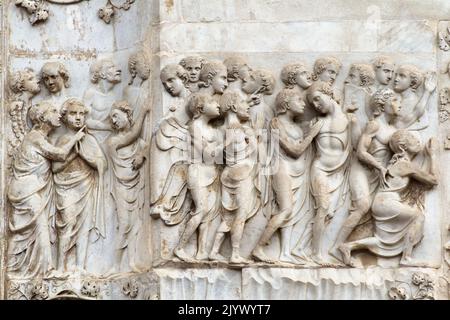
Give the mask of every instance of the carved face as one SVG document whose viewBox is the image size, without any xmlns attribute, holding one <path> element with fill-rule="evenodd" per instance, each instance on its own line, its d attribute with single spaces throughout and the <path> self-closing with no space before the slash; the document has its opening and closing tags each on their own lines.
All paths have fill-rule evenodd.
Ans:
<svg viewBox="0 0 450 320">
<path fill-rule="evenodd" d="M 254 77 L 256 76 L 250 72 L 246 77 L 242 79 L 243 82 L 242 86 L 242 90 L 247 94 L 252 94 L 256 92 L 260 89 L 262 85 L 261 81 L 263 80 L 258 77 Z"/>
<path fill-rule="evenodd" d="M 175 74 L 164 74 L 162 77 L 162 83 L 166 90 L 171 96 L 176 97 L 180 96 L 184 88 L 184 84 L 182 80 Z"/>
<path fill-rule="evenodd" d="M 397 73 L 395 78 L 394 85 L 394 90 L 397 92 L 402 92 L 410 88 L 412 82 L 410 72 L 407 70 L 400 68 Z"/>
<path fill-rule="evenodd" d="M 242 121 L 246 121 L 250 119 L 250 111 L 249 113 L 250 108 L 249 104 L 243 99 L 242 98 L 236 106 L 236 112 L 238 119 L 240 119 Z"/>
<path fill-rule="evenodd" d="M 31 72 L 27 72 L 24 81 L 24 91 L 27 91 L 33 94 L 36 94 L 40 92 L 39 80 L 37 78 L 35 74 Z"/>
<path fill-rule="evenodd" d="M 312 94 L 312 98 L 311 98 L 313 106 L 319 113 L 324 114 L 328 114 L 332 109 L 332 105 L 331 101 L 332 99 L 327 95 L 319 91 L 314 91 Z"/>
<path fill-rule="evenodd" d="M 194 60 L 190 60 L 188 64 L 185 67 L 185 69 L 188 73 L 189 78 L 189 82 L 198 82 L 199 80 L 200 74 L 201 68 L 202 70 L 202 65 L 201 61 Z"/>
<path fill-rule="evenodd" d="M 384 112 L 390 116 L 395 116 L 399 114 L 401 107 L 400 101 L 398 97 L 396 96 L 394 96 L 388 100 L 384 107 Z"/>
<path fill-rule="evenodd" d="M 304 71 L 298 72 L 295 79 L 296 83 L 303 89 L 305 89 L 309 88 L 312 84 L 312 77 L 311 73 L 305 70 Z"/>
<path fill-rule="evenodd" d="M 337 66 L 333 64 L 327 64 L 325 69 L 319 76 L 319 80 L 329 83 L 331 85 L 333 85 L 337 77 L 339 71 Z"/>
<path fill-rule="evenodd" d="M 113 62 L 109 61 L 104 64 L 103 69 L 104 76 L 107 81 L 111 83 L 116 84 L 121 82 L 121 71 Z"/>
<path fill-rule="evenodd" d="M 225 70 L 220 70 L 213 78 L 211 82 L 211 85 L 214 90 L 215 93 L 222 94 L 228 86 L 227 73 L 227 71 Z"/>
<path fill-rule="evenodd" d="M 251 75 L 250 74 L 251 69 L 249 67 L 245 65 L 246 66 L 242 66 L 239 70 L 238 73 L 238 77 L 242 80 L 247 78 Z"/>
<path fill-rule="evenodd" d="M 294 114 L 299 115 L 303 114 L 304 112 L 305 107 L 305 103 L 301 97 L 299 96 L 294 96 L 289 99 L 288 104 L 289 108 Z"/>
<path fill-rule="evenodd" d="M 394 75 L 394 65 L 388 64 L 383 64 L 383 65 L 375 69 L 376 78 L 379 83 L 383 85 L 388 85 L 392 79 Z"/>
<path fill-rule="evenodd" d="M 220 116 L 220 107 L 218 102 L 212 99 L 211 99 L 204 105 L 203 110 L 203 112 L 206 117 L 211 118 L 215 118 L 219 116 Z"/>
<path fill-rule="evenodd" d="M 81 106 L 77 105 L 73 105 L 68 108 L 68 109 L 65 116 L 65 122 L 67 126 L 69 129 L 78 130 L 82 128 L 85 124 L 85 109 Z"/>
<path fill-rule="evenodd" d="M 114 110 L 113 110 L 110 116 L 111 120 L 112 127 L 116 130 L 120 131 L 128 127 L 129 125 L 129 121 L 126 113 L 120 110 L 116 109 Z"/>
<path fill-rule="evenodd" d="M 61 115 L 57 107 L 55 106 L 53 106 L 49 108 L 48 109 L 45 113 L 44 118 L 45 118 L 45 122 L 49 124 L 53 127 L 60 127 L 61 125 Z"/>
<path fill-rule="evenodd" d="M 356 70 L 357 69 L 351 68 L 347 77 L 345 81 L 345 84 L 350 84 L 356 86 L 360 86 L 361 84 L 361 76 L 359 72 Z"/>
<path fill-rule="evenodd" d="M 54 70 L 48 70 L 44 73 L 42 75 L 42 79 L 44 83 L 45 86 L 50 93 L 55 94 L 60 92 L 65 86 L 65 82 L 63 78 L 58 72 L 56 69 Z"/>
</svg>

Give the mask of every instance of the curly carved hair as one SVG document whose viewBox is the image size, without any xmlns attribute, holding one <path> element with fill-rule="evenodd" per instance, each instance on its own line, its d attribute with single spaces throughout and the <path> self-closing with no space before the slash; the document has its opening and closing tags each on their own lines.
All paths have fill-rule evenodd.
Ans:
<svg viewBox="0 0 450 320">
<path fill-rule="evenodd" d="M 80 99 L 74 98 L 69 98 L 62 104 L 61 108 L 60 113 L 63 118 L 64 123 L 66 120 L 65 116 L 67 115 L 68 110 L 75 106 L 80 107 L 82 108 L 85 114 L 87 114 L 90 112 L 90 108 L 85 105 Z"/>
<path fill-rule="evenodd" d="M 206 61 L 207 60 L 200 56 L 190 56 L 183 58 L 179 63 L 183 68 L 187 68 L 188 65 L 192 64 L 199 63 L 201 67 L 201 69 L 206 62 Z"/>
<path fill-rule="evenodd" d="M 306 65 L 302 62 L 298 63 L 295 63 L 284 66 L 281 72 L 281 79 L 284 84 L 288 89 L 292 89 L 297 84 L 296 79 L 297 75 L 302 72 L 307 71 Z"/>
<path fill-rule="evenodd" d="M 126 114 L 128 120 L 131 126 L 135 125 L 134 124 L 133 115 L 133 110 L 129 103 L 127 101 L 123 100 L 113 103 L 110 113 L 111 114 L 113 113 L 113 111 L 118 110 Z"/>
<path fill-rule="evenodd" d="M 259 92 L 260 93 L 266 95 L 272 95 L 275 88 L 276 82 L 276 80 L 270 71 L 261 69 L 257 69 L 259 70 L 254 70 L 250 72 L 250 75 L 257 79 L 259 78 L 261 81 L 262 87 Z"/>
<path fill-rule="evenodd" d="M 231 110 L 231 111 L 235 112 L 236 108 L 236 107 L 242 100 L 243 99 L 241 95 L 238 91 L 225 91 L 221 96 L 219 102 L 221 113 L 224 114 L 229 111 Z"/>
<path fill-rule="evenodd" d="M 295 90 L 286 88 L 286 89 L 281 90 L 278 94 L 275 101 L 275 110 L 277 115 L 286 113 L 289 108 L 289 103 L 292 99 L 296 97 L 296 98 L 301 99 L 302 98 L 300 94 Z"/>
<path fill-rule="evenodd" d="M 11 92 L 18 94 L 24 91 L 25 91 L 25 87 L 24 87 L 27 76 L 31 75 L 36 76 L 34 70 L 30 68 L 25 68 L 27 69 L 16 71 L 10 78 L 10 82 L 9 80 Z"/>
<path fill-rule="evenodd" d="M 340 99 L 336 93 L 334 91 L 330 84 L 327 83 L 322 81 L 317 81 L 312 84 L 310 88 L 306 91 L 306 98 L 308 102 L 308 103 L 312 105 L 313 93 L 317 91 L 323 93 L 327 95 L 338 103 L 340 103 Z"/>
<path fill-rule="evenodd" d="M 28 112 L 28 115 L 33 125 L 38 125 L 43 123 L 43 119 L 45 114 L 51 109 L 55 107 L 51 101 L 40 101 L 40 102 L 31 106 Z"/>
<path fill-rule="evenodd" d="M 138 74 L 137 66 L 140 61 L 145 67 L 149 67 L 150 63 L 150 58 L 147 52 L 143 50 L 142 50 L 132 54 L 129 58 L 128 65 L 129 71 L 131 75 L 131 80 L 129 84 L 133 84 L 134 81 Z M 147 80 L 148 78 L 144 79 L 141 80 Z"/>
<path fill-rule="evenodd" d="M 227 73 L 227 69 L 225 65 L 222 62 L 218 61 L 211 61 L 204 64 L 200 73 L 200 81 L 203 87 L 209 87 L 211 84 L 212 79 L 221 71 L 223 71 L 226 75 Z"/>
<path fill-rule="evenodd" d="M 186 70 L 181 66 L 178 64 L 170 64 L 166 66 L 161 70 L 160 74 L 160 78 L 162 82 L 166 81 L 164 79 L 168 78 L 172 75 L 177 77 L 181 79 L 184 84 L 186 84 L 188 80 L 188 74 Z"/>
<path fill-rule="evenodd" d="M 417 66 L 411 65 L 403 65 L 399 67 L 399 71 L 402 70 L 406 71 L 410 76 L 411 80 L 411 82 L 410 87 L 414 90 L 418 89 L 422 84 L 424 80 L 424 76 L 421 70 L 416 67 Z"/>
<path fill-rule="evenodd" d="M 48 62 L 43 65 L 43 66 L 41 70 L 41 74 L 43 79 L 44 75 L 48 75 L 53 74 L 56 70 L 56 73 L 60 75 L 63 79 L 65 88 L 69 88 L 69 82 L 70 78 L 69 73 L 65 66 L 60 62 Z"/>
<path fill-rule="evenodd" d="M 373 69 L 370 65 L 364 64 L 352 64 L 350 68 L 350 72 L 353 71 L 357 71 L 359 75 L 360 79 L 360 86 L 365 87 L 373 85 L 375 82 L 375 73 Z"/>
<path fill-rule="evenodd" d="M 390 64 L 390 65 L 394 65 L 394 63 L 393 59 L 387 56 L 382 56 L 384 55 L 376 57 L 372 64 L 375 69 L 378 69 L 383 67 L 383 65 Z"/>
<path fill-rule="evenodd" d="M 237 56 L 231 56 L 233 57 L 226 58 L 223 62 L 227 69 L 227 73 L 228 81 L 232 82 L 237 80 L 240 78 L 239 71 L 245 67 L 251 70 L 246 61 L 243 57 Z"/>
<path fill-rule="evenodd" d="M 204 93 L 195 93 L 190 96 L 190 97 L 187 104 L 187 108 L 192 115 L 193 119 L 195 119 L 199 118 L 202 112 L 203 107 L 209 102 L 214 99 L 209 95 Z"/>
<path fill-rule="evenodd" d="M 313 76 L 313 80 L 316 81 L 319 79 L 320 74 L 321 74 L 326 70 L 326 66 L 330 64 L 335 65 L 339 72 L 340 68 L 341 70 L 342 65 L 340 61 L 337 58 L 333 57 L 325 57 L 317 59 L 314 65 Z"/>
<path fill-rule="evenodd" d="M 395 132 L 391 137 L 389 141 L 389 145 L 392 150 L 395 154 L 402 154 L 405 152 L 410 152 L 414 153 L 418 152 L 421 148 L 422 144 L 420 136 L 417 132 L 404 129 L 402 129 Z"/>
<path fill-rule="evenodd" d="M 384 89 L 377 90 L 371 97 L 370 102 L 370 107 L 374 116 L 378 116 L 384 112 L 384 108 L 387 102 L 395 96 L 395 92 L 392 90 L 388 88 L 384 88 Z"/>
</svg>

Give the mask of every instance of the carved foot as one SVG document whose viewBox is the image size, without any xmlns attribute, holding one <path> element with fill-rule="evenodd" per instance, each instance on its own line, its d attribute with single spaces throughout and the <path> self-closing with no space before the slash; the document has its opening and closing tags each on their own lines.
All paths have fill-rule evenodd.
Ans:
<svg viewBox="0 0 450 320">
<path fill-rule="evenodd" d="M 314 261 L 304 252 L 299 250 L 295 250 L 290 253 L 302 264 L 309 263 L 314 263 Z"/>
<path fill-rule="evenodd" d="M 227 259 L 222 255 L 218 253 L 211 253 L 209 256 L 209 260 L 213 261 L 224 262 L 228 262 L 228 259 Z"/>
<path fill-rule="evenodd" d="M 412 267 L 429 267 L 429 264 L 423 262 L 419 262 L 415 260 L 410 257 L 402 257 L 399 264 L 401 265 L 399 266 Z"/>
<path fill-rule="evenodd" d="M 196 259 L 196 260 L 201 261 L 205 261 L 209 259 L 208 254 L 205 252 L 199 252 L 198 254 L 197 252 Z"/>
<path fill-rule="evenodd" d="M 174 251 L 174 255 L 180 259 L 181 260 L 190 263 L 195 263 L 196 261 L 196 260 L 189 256 L 184 250 L 180 248 L 176 248 Z"/>
<path fill-rule="evenodd" d="M 62 271 L 54 270 L 56 269 L 51 269 L 46 273 L 45 278 L 50 279 L 60 279 L 65 280 L 69 278 L 69 273 L 66 273 Z"/>
<path fill-rule="evenodd" d="M 279 258 L 280 263 L 281 262 L 293 264 L 299 265 L 303 265 L 306 263 L 293 257 L 292 255 L 288 254 L 281 254 Z"/>
<path fill-rule="evenodd" d="M 231 260 L 230 258 L 230 263 L 233 264 L 249 264 L 253 262 L 252 260 L 246 259 L 239 255 L 232 255 Z"/>
<path fill-rule="evenodd" d="M 254 249 L 252 253 L 252 256 L 256 258 L 257 260 L 268 263 L 275 263 L 275 260 L 270 258 L 264 253 L 262 248 L 260 247 L 258 247 Z"/>
<path fill-rule="evenodd" d="M 351 266 L 352 261 L 351 252 L 350 248 L 347 245 L 343 244 L 338 247 L 338 248 L 340 252 L 342 255 L 342 260 L 344 263 L 345 264 Z"/>
</svg>

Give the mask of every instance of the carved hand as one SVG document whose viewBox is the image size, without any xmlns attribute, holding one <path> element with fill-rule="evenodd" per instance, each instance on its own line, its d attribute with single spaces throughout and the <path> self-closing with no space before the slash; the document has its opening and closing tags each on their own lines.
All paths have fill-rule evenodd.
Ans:
<svg viewBox="0 0 450 320">
<path fill-rule="evenodd" d="M 139 170 L 142 166 L 145 160 L 145 157 L 141 154 L 139 154 L 133 159 L 132 164 L 132 169 L 135 171 Z"/>
<path fill-rule="evenodd" d="M 83 126 L 75 135 L 75 140 L 78 141 L 79 141 L 84 138 L 85 134 L 84 130 L 86 129 L 86 126 Z"/>
<path fill-rule="evenodd" d="M 259 105 L 261 102 L 261 95 L 259 94 L 253 94 L 249 97 L 248 101 L 247 101 L 250 106 L 251 107 L 257 105 Z"/>
<path fill-rule="evenodd" d="M 424 150 L 428 156 L 434 156 L 437 152 L 438 148 L 438 144 L 436 139 L 434 138 L 430 138 L 428 142 L 425 146 Z"/>
</svg>

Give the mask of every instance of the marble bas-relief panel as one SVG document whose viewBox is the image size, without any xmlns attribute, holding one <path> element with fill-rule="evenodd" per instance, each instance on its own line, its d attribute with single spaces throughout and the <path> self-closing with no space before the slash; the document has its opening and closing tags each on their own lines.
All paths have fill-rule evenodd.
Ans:
<svg viewBox="0 0 450 320">
<path fill-rule="evenodd" d="M 104 7 L 85 1 L 17 1 L 3 8 L 9 13 L 8 62 L 4 80 L 4 204 L 3 291 L 12 299 L 447 299 L 449 228 L 447 208 L 448 175 L 445 165 L 450 147 L 448 120 L 450 112 L 450 29 L 447 21 L 425 18 L 392 20 L 382 15 L 353 15 L 340 19 L 311 19 L 287 21 L 261 10 L 253 20 L 229 21 L 229 11 L 221 18 L 205 23 L 186 11 L 184 0 L 169 8 L 165 2 L 107 1 Z"/>
</svg>

